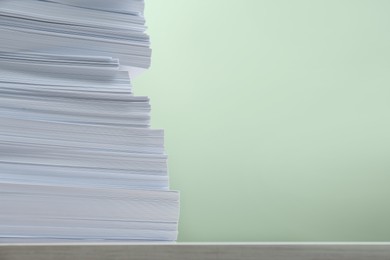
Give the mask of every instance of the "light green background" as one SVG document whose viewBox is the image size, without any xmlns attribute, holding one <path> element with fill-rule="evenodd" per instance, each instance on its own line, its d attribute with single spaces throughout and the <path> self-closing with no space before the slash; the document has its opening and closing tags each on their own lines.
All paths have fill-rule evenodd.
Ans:
<svg viewBox="0 0 390 260">
<path fill-rule="evenodd" d="M 169 157 L 171 187 L 181 191 L 181 216 L 179 241 L 390 241 L 390 0 L 212 0 L 208 1 L 190 0 L 147 0 L 146 18 L 152 40 L 153 62 L 151 69 L 134 81 L 136 94 L 151 96 L 153 128 L 166 128 L 166 146 Z"/>
</svg>

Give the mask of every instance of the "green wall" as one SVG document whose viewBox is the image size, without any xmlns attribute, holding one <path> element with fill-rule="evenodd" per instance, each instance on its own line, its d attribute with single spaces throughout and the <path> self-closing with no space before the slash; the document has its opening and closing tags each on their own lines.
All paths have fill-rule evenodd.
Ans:
<svg viewBox="0 0 390 260">
<path fill-rule="evenodd" d="M 147 0 L 146 17 L 152 39 L 153 59 L 152 68 L 134 81 L 136 94 L 151 96 L 153 127 L 166 129 L 166 140 L 172 188 L 181 191 L 181 217 L 179 242 L 236 241 L 390 241 L 390 14 L 390 0 L 212 0 L 208 1 L 190 0 Z"/>
</svg>

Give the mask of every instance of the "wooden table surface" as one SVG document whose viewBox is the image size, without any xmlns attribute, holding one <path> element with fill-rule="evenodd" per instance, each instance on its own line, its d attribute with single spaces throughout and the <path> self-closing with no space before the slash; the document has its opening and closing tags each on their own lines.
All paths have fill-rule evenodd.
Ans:
<svg viewBox="0 0 390 260">
<path fill-rule="evenodd" d="M 390 260 L 390 243 L 188 243 L 166 244 L 102 244 L 0 244 L 0 260 L 47 260 L 51 259 L 56 260 L 101 260 L 105 259 L 114 260 L 130 260 L 134 259 L 141 260 L 147 259 L 170 260 L 199 260 L 203 259 L 222 260 L 244 260 L 248 259 L 265 260 L 354 260 L 376 260 L 383 259 Z"/>
</svg>

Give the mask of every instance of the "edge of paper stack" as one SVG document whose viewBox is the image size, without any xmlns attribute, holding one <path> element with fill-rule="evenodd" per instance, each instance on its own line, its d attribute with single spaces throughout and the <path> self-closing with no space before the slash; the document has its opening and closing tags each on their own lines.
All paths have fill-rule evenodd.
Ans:
<svg viewBox="0 0 390 260">
<path fill-rule="evenodd" d="M 169 184 L 163 130 L 150 128 L 150 106 L 148 97 L 133 95 L 130 78 L 137 72 L 149 68 L 151 54 L 149 38 L 145 31 L 144 0 L 0 0 L 0 223 L 0 243 L 53 242 L 113 242 L 162 241 L 171 242 L 177 240 L 179 212 L 179 192 L 169 190 Z"/>
</svg>

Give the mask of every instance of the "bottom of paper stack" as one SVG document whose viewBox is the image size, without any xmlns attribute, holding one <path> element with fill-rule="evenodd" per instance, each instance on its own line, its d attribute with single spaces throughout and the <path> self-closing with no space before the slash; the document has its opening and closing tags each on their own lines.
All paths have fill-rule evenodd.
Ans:
<svg viewBox="0 0 390 260">
<path fill-rule="evenodd" d="M 121 190 L 73 188 L 27 185 L 0 184 L 0 203 L 1 207 L 0 224 L 1 235 L 0 242 L 21 241 L 49 242 L 54 241 L 125 241 L 134 240 L 143 241 L 147 240 L 166 241 L 176 241 L 177 234 L 178 194 L 174 192 L 135 190 Z"/>
</svg>

